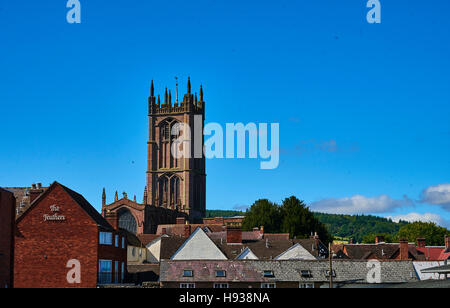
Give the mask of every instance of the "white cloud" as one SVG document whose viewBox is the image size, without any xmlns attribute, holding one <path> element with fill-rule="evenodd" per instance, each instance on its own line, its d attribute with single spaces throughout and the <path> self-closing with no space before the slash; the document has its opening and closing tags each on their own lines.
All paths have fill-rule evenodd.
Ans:
<svg viewBox="0 0 450 308">
<path fill-rule="evenodd" d="M 435 205 L 439 205 L 443 207 L 445 209 L 450 211 L 450 184 L 442 184 L 435 186 L 431 186 L 423 190 L 421 198 L 421 202 L 430 204 Z"/>
<path fill-rule="evenodd" d="M 410 201 L 405 195 L 403 200 L 396 200 L 386 195 L 382 195 L 375 197 L 367 197 L 360 195 L 355 195 L 355 196 L 343 198 L 332 198 L 311 203 L 311 208 L 315 211 L 328 213 L 343 214 L 357 214 L 380 213 L 389 212 L 397 208 L 408 205 L 412 205 L 411 199 Z"/>
<path fill-rule="evenodd" d="M 432 213 L 426 213 L 422 214 L 416 213 L 410 213 L 408 214 L 392 216 L 386 217 L 391 219 L 396 222 L 399 222 L 400 220 L 410 222 L 431 222 L 435 223 L 439 225 L 444 225 L 444 221 L 442 217 L 440 215 Z"/>
</svg>

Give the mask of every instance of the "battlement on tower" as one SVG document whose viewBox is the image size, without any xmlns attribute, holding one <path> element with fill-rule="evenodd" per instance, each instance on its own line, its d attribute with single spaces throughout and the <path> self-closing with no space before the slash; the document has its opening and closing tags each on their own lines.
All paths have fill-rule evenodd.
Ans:
<svg viewBox="0 0 450 308">
<path fill-rule="evenodd" d="M 165 89 L 164 100 L 163 104 L 161 101 L 160 94 L 156 99 L 155 94 L 153 80 L 151 83 L 151 88 L 150 95 L 148 99 L 149 107 L 149 115 L 157 115 L 180 114 L 185 113 L 204 114 L 205 110 L 205 103 L 203 99 L 203 89 L 201 85 L 200 87 L 199 96 L 196 91 L 193 95 L 191 92 L 191 87 L 190 78 L 188 78 L 187 88 L 187 92 L 184 96 L 182 101 L 178 103 L 177 99 L 172 104 L 172 95 L 170 90 Z"/>
</svg>

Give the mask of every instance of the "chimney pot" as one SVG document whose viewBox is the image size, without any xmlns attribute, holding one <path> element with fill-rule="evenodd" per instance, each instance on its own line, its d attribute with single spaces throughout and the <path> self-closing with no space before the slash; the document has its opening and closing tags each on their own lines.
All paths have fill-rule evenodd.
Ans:
<svg viewBox="0 0 450 308">
<path fill-rule="evenodd" d="M 378 235 L 377 237 L 376 235 L 375 242 L 377 244 L 385 243 L 385 241 L 384 236 L 380 235 Z"/>
</svg>

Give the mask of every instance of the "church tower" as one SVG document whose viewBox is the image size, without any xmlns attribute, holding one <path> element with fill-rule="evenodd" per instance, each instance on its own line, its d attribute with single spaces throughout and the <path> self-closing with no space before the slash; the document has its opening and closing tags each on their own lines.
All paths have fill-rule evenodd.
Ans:
<svg viewBox="0 0 450 308">
<path fill-rule="evenodd" d="M 188 215 L 191 221 L 205 217 L 206 211 L 206 185 L 205 158 L 203 152 L 204 139 L 203 132 L 205 109 L 202 85 L 200 88 L 199 95 L 191 93 L 191 83 L 189 78 L 187 84 L 187 92 L 184 96 L 182 101 L 178 103 L 178 88 L 176 95 L 176 101 L 172 104 L 172 95 L 170 90 L 165 89 L 164 99 L 162 103 L 160 96 L 156 98 L 153 80 L 151 84 L 150 95 L 148 100 L 149 116 L 149 138 L 147 146 L 148 150 L 147 175 L 147 184 L 144 194 L 145 204 L 179 211 Z M 188 157 L 176 158 L 171 152 L 172 145 L 177 146 L 176 142 L 182 130 L 176 129 L 183 123 L 187 124 L 190 129 L 190 136 L 186 136 L 191 145 Z M 196 144 L 201 144 L 201 154 L 194 154 Z M 194 119 L 196 125 L 202 127 L 194 127 Z"/>
</svg>

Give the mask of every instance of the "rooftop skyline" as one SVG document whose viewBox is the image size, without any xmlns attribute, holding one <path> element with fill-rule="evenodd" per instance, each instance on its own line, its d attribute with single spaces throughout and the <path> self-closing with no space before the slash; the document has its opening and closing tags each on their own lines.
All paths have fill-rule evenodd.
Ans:
<svg viewBox="0 0 450 308">
<path fill-rule="evenodd" d="M 0 187 L 27 186 L 40 181 L 46 187 L 55 180 L 80 192 L 100 211 L 102 190 L 106 188 L 108 202 L 113 200 L 115 191 L 142 200 L 145 186 L 148 101 L 151 79 L 155 84 L 155 94 L 163 96 L 167 86 L 175 102 L 175 76 L 179 77 L 179 98 L 186 92 L 187 77 L 191 76 L 192 92 L 198 92 L 202 83 L 206 105 L 206 122 L 229 123 L 280 123 L 280 164 L 275 170 L 261 170 L 257 159 L 207 159 L 207 209 L 243 209 L 258 199 L 265 198 L 278 202 L 292 194 L 306 201 L 313 210 L 346 214 L 369 214 L 407 220 L 430 220 L 450 228 L 450 95 L 449 86 L 450 22 L 446 16 L 450 3 L 441 0 L 428 4 L 418 0 L 382 1 L 382 24 L 368 24 L 366 1 L 343 4 L 335 1 L 239 1 L 213 2 L 204 0 L 189 2 L 177 0 L 154 3 L 132 0 L 125 5 L 120 1 L 81 0 L 82 7 L 81 24 L 67 24 L 65 2 L 8 1 L 0 3 L 0 90 L 2 146 L 0 153 Z"/>
</svg>

